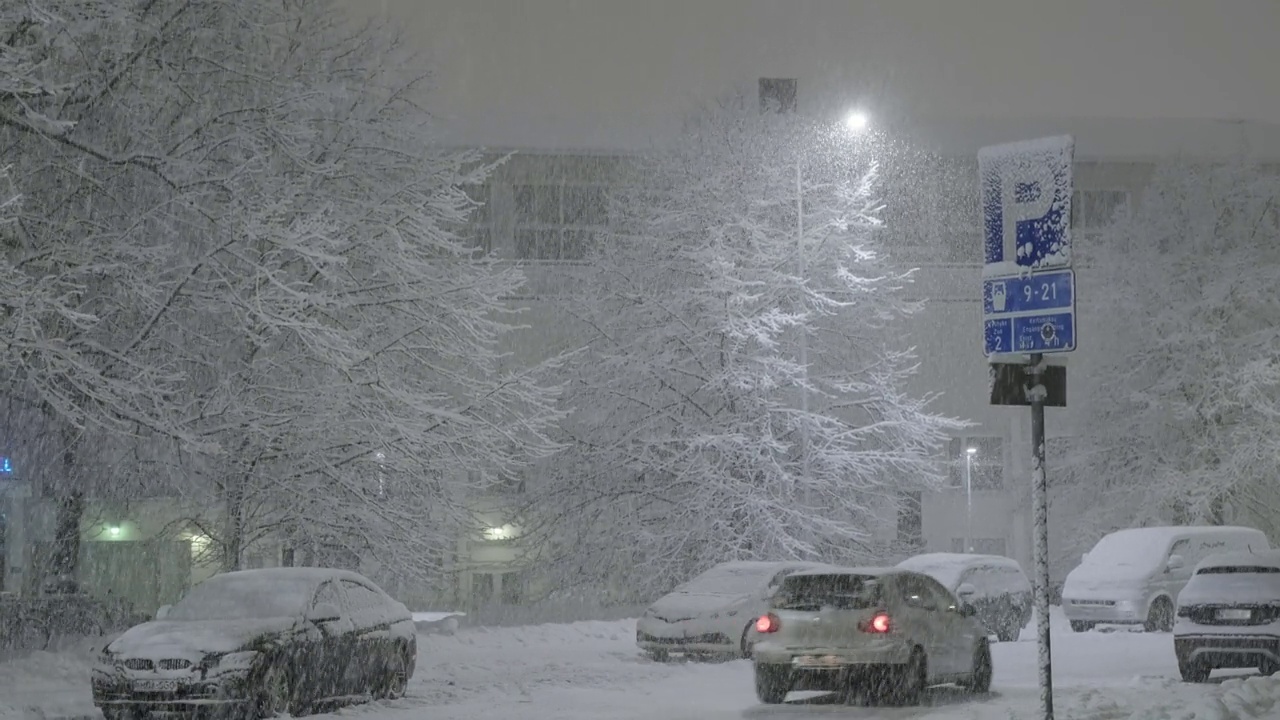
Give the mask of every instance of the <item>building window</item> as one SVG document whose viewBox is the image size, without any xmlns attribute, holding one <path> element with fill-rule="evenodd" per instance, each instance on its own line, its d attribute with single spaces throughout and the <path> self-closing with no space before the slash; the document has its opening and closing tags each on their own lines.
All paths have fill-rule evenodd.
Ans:
<svg viewBox="0 0 1280 720">
<path fill-rule="evenodd" d="M 790 113 L 797 109 L 798 83 L 797 79 L 791 78 L 759 78 L 759 100 L 761 112 Z"/>
<path fill-rule="evenodd" d="M 1126 191 L 1108 190 L 1075 191 L 1072 198 L 1071 219 L 1072 229 L 1086 236 L 1096 236 L 1114 221 L 1118 212 L 1129 209 L 1130 193 Z"/>
<path fill-rule="evenodd" d="M 515 214 L 514 242 L 516 260 L 583 260 L 595 242 L 597 236 L 608 224 L 607 199 L 604 187 L 597 185 L 529 184 L 514 186 Z"/>
<path fill-rule="evenodd" d="M 490 573 L 475 573 L 472 577 L 472 592 L 473 600 L 476 605 L 482 605 L 487 604 L 493 601 L 495 587 L 494 574 Z"/>
<path fill-rule="evenodd" d="M 506 572 L 501 575 L 501 603 L 505 605 L 519 605 L 525 600 L 525 581 L 521 572 Z"/>
<path fill-rule="evenodd" d="M 902 496 L 898 514 L 897 529 L 897 537 L 899 542 L 915 547 L 922 545 L 923 537 L 922 494 L 918 492 L 905 492 Z"/>
<path fill-rule="evenodd" d="M 492 230 L 490 209 L 491 195 L 491 187 L 488 183 L 463 185 L 461 189 L 474 204 L 463 226 L 459 230 L 460 237 L 470 245 L 486 253 L 492 252 Z"/>
<path fill-rule="evenodd" d="M 966 481 L 966 475 L 970 476 L 973 490 L 994 490 L 1003 488 L 1004 461 L 1003 450 L 1003 439 L 999 437 L 959 437 L 951 439 L 948 450 L 948 473 L 951 487 L 964 489 Z"/>
<path fill-rule="evenodd" d="M 1006 543 L 1004 538 L 972 538 L 971 542 L 972 546 L 972 553 L 977 554 L 1003 556 L 1007 556 L 1006 547 Z M 957 553 L 965 553 L 964 538 L 952 538 L 952 552 Z"/>
</svg>

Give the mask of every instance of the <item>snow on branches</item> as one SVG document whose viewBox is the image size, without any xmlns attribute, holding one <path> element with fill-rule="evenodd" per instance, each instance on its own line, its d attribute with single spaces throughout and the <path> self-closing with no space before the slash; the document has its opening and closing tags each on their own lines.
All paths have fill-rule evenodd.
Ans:
<svg viewBox="0 0 1280 720">
<path fill-rule="evenodd" d="M 610 208 L 615 230 L 602 240 L 582 290 L 567 309 L 591 328 L 587 351 L 574 371 L 568 398 L 575 414 L 567 424 L 572 448 L 538 493 L 549 545 L 562 572 L 582 578 L 619 577 L 636 589 L 666 583 L 720 560 L 809 557 L 850 562 L 873 559 L 885 551 L 877 532 L 892 525 L 903 493 L 929 486 L 938 478 L 937 449 L 950 423 L 903 389 L 914 365 L 909 353 L 895 349 L 885 333 L 915 309 L 898 292 L 910 278 L 882 262 L 877 252 L 875 170 L 856 143 L 789 117 L 758 114 L 738 97 L 690 121 L 683 142 L 642 159 L 635 183 L 616 192 Z M 797 195 L 803 196 L 803 215 L 797 218 Z"/>
<path fill-rule="evenodd" d="M 1098 244 L 1084 248 L 1096 276 L 1096 302 L 1109 310 L 1090 324 L 1098 347 L 1109 349 L 1103 368 L 1091 375 L 1080 435 L 1074 439 L 1071 471 L 1087 496 L 1105 495 L 1126 521 L 1196 523 L 1244 522 L 1274 533 L 1275 478 L 1280 472 L 1280 440 L 1275 431 L 1280 404 L 1280 331 L 1274 321 L 1280 314 L 1280 296 L 1273 292 L 1275 264 L 1280 263 L 1280 174 L 1242 158 L 1214 164 L 1179 161 L 1160 165 L 1139 207 L 1118 219 Z M 1100 517 L 1101 526 L 1116 524 Z"/>
</svg>

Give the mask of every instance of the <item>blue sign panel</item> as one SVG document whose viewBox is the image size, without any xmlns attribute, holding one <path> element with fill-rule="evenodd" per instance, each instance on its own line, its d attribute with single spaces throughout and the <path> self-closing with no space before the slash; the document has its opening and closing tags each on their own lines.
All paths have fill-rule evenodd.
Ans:
<svg viewBox="0 0 1280 720">
<path fill-rule="evenodd" d="M 1074 273 L 1071 269 L 1023 276 L 986 278 L 983 282 L 983 312 L 985 316 L 1064 309 L 1069 310 L 1074 307 Z"/>
<path fill-rule="evenodd" d="M 1074 140 L 1070 135 L 982 148 L 978 156 L 984 231 L 984 265 L 1005 265 L 991 274 L 1011 274 L 1019 268 L 1069 267 L 1071 263 L 1070 246 L 1070 223 L 1073 186 L 1072 170 Z"/>
<path fill-rule="evenodd" d="M 1075 347 L 1074 324 L 1074 313 L 1067 312 L 1028 316 L 1004 317 L 984 320 L 985 351 L 987 355 L 1000 354 L 1060 353 L 1073 351 Z"/>
<path fill-rule="evenodd" d="M 11 474 L 13 470 L 10 458 L 6 457 L 0 457 L 0 474 Z"/>
</svg>

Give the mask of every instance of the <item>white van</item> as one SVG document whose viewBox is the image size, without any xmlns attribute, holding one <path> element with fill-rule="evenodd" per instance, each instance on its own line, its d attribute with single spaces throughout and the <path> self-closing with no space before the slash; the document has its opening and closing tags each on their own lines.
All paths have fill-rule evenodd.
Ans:
<svg viewBox="0 0 1280 720">
<path fill-rule="evenodd" d="M 1067 577 L 1062 591 L 1062 608 L 1074 631 L 1081 632 L 1100 624 L 1143 624 L 1146 631 L 1171 631 L 1174 623 L 1175 600 L 1198 562 L 1213 554 L 1268 550 L 1270 546 L 1266 536 L 1257 529 L 1231 526 L 1166 526 L 1120 530 L 1104 536 Z"/>
</svg>

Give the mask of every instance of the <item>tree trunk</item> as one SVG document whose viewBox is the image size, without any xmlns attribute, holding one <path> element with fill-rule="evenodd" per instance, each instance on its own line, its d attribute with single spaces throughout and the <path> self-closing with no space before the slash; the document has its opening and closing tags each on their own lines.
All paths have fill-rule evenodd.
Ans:
<svg viewBox="0 0 1280 720">
<path fill-rule="evenodd" d="M 81 529 L 84 512 L 84 493 L 80 468 L 77 463 L 74 428 L 64 427 L 61 436 L 64 443 L 62 453 L 63 476 L 55 491 L 55 517 L 53 545 L 48 568 L 58 592 L 76 592 L 81 540 Z"/>
<path fill-rule="evenodd" d="M 223 570 L 228 572 L 242 569 L 243 542 L 244 536 L 243 503 L 245 480 L 241 478 L 226 489 L 226 518 L 223 542 Z"/>
</svg>

